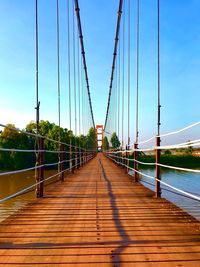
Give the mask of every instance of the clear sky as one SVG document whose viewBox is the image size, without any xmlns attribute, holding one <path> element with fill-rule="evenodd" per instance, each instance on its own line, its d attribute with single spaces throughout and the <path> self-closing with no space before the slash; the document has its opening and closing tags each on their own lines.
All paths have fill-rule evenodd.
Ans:
<svg viewBox="0 0 200 267">
<path fill-rule="evenodd" d="M 161 4 L 161 99 L 162 109 L 161 114 L 162 126 L 161 131 L 165 132 L 178 129 L 199 120 L 200 110 L 199 106 L 200 92 L 200 18 L 199 14 L 200 6 L 200 0 L 160 0 Z M 27 122 L 35 119 L 35 0 L 1 0 L 0 11 L 1 28 L 0 41 L 0 123 L 14 123 L 19 127 L 24 127 Z M 89 77 L 95 122 L 99 124 L 104 123 L 106 110 L 113 49 L 118 5 L 118 0 L 79 0 L 80 6 Z M 157 86 L 156 73 L 156 4 L 157 0 L 141 0 L 141 13 L 140 66 L 140 82 L 139 86 L 140 96 L 140 138 L 145 139 L 156 132 L 156 90 Z M 40 73 L 39 83 L 41 106 L 41 118 L 58 123 L 57 115 L 56 58 L 56 0 L 39 0 L 39 40 L 40 44 L 39 51 L 40 59 L 39 63 Z M 60 0 L 61 24 L 61 94 L 62 98 L 61 109 L 61 124 L 68 127 L 67 100 L 67 35 L 66 0 Z M 135 125 L 135 69 L 136 0 L 131 0 L 131 127 L 131 131 L 133 136 Z"/>
</svg>

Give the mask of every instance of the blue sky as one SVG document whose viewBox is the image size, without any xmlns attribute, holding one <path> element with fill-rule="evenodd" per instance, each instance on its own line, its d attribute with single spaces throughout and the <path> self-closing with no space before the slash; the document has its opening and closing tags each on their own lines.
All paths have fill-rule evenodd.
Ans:
<svg viewBox="0 0 200 267">
<path fill-rule="evenodd" d="M 161 116 L 162 124 L 161 131 L 166 132 L 178 129 L 199 120 L 200 111 L 199 106 L 200 92 L 199 88 L 200 78 L 200 18 L 199 14 L 200 4 L 199 0 L 160 0 L 161 4 L 161 99 L 162 109 Z M 11 122 L 22 128 L 27 122 L 35 119 L 35 16 L 35 0 L 1 0 L 0 11 L 1 24 L 0 45 L 0 96 L 1 100 L 0 111 L 0 119 L 1 123 Z M 98 124 L 104 123 L 106 110 L 116 22 L 117 16 L 118 0 L 79 0 L 80 4 L 84 38 L 95 121 Z M 140 120 L 139 127 L 141 140 L 149 137 L 156 132 L 156 88 L 157 84 L 156 73 L 156 0 L 141 0 L 140 81 L 139 89 L 140 93 Z M 39 0 L 39 35 L 40 45 L 39 49 L 40 57 L 39 65 L 40 69 L 40 81 L 41 119 L 46 119 L 58 123 L 57 112 L 56 59 L 56 43 L 55 39 L 56 31 L 55 0 Z M 61 94 L 62 98 L 61 105 L 61 125 L 68 127 L 67 66 L 67 43 L 66 0 L 60 0 L 61 24 Z M 134 138 L 135 124 L 135 68 L 136 0 L 131 0 L 131 128 L 132 142 Z"/>
</svg>

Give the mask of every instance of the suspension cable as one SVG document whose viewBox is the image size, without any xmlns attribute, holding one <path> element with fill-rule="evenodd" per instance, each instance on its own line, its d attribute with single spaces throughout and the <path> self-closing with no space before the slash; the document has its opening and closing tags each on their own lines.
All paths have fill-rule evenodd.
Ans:
<svg viewBox="0 0 200 267">
<path fill-rule="evenodd" d="M 78 107 L 79 113 L 78 111 L 79 116 L 78 114 L 79 118 L 79 137 L 81 134 L 81 98 L 80 94 L 81 94 L 80 90 L 81 92 L 80 87 L 80 49 L 79 40 L 77 37 L 77 52 L 78 50 L 77 56 L 78 74 L 78 105 L 79 109 Z"/>
<path fill-rule="evenodd" d="M 40 106 L 39 97 L 39 85 L 38 78 L 39 74 L 38 69 L 39 69 L 38 58 L 38 0 L 36 0 L 36 7 L 35 5 L 36 11 L 36 19 L 35 24 L 36 34 L 35 38 L 36 36 L 36 109 L 35 107 L 36 111 L 36 131 L 38 135 L 39 132 L 39 110 Z"/>
<path fill-rule="evenodd" d="M 104 130 L 106 129 L 108 117 L 109 109 L 110 105 L 111 95 L 112 91 L 113 83 L 115 68 L 116 58 L 118 45 L 119 35 L 120 28 L 121 16 L 122 12 L 123 0 L 119 0 L 118 16 L 116 29 L 115 40 L 113 56 L 112 67 L 110 80 L 109 93 L 107 106 L 106 117 L 104 126 Z"/>
<path fill-rule="evenodd" d="M 125 82 L 125 13 L 126 15 L 125 11 L 126 11 L 125 7 L 126 1 L 124 1 L 124 7 L 123 24 L 123 40 L 122 57 L 122 148 L 124 145 L 124 98 Z"/>
<path fill-rule="evenodd" d="M 127 119 L 128 119 L 128 146 L 130 145 L 130 6 L 131 8 L 130 0 L 128 0 L 128 108 L 127 106 L 128 110 L 127 111 L 128 115 Z"/>
<path fill-rule="evenodd" d="M 160 124 L 161 126 L 160 117 L 160 111 L 161 107 L 160 100 L 160 0 L 157 0 L 157 13 L 158 11 L 157 15 L 158 19 L 157 32 L 158 36 L 157 37 L 157 50 L 158 48 L 157 55 L 158 60 L 157 64 L 157 68 L 158 82 L 158 100 L 157 98 L 158 104 L 157 104 L 158 106 L 158 116 L 157 121 L 158 119 L 157 126 L 157 135 L 160 136 Z"/>
<path fill-rule="evenodd" d="M 84 136 L 84 89 L 83 74 L 83 63 L 81 59 L 81 100 L 82 106 L 81 104 L 82 110 L 81 108 L 82 112 L 82 133 Z"/>
<path fill-rule="evenodd" d="M 81 48 L 83 61 L 85 76 L 86 83 L 88 95 L 89 102 L 91 115 L 92 119 L 93 127 L 95 128 L 94 116 L 93 113 L 91 97 L 90 93 L 90 89 L 88 76 L 86 60 L 85 53 L 83 38 L 82 28 L 81 24 L 80 11 L 78 0 L 74 0 L 75 5 L 75 9 L 77 17 L 77 21 L 79 33 L 79 36 Z"/>
<path fill-rule="evenodd" d="M 70 15 L 69 0 L 67 2 L 67 25 L 68 35 L 67 33 L 68 39 L 68 89 L 69 105 L 69 127 L 70 131 L 72 130 L 71 115 L 71 59 L 70 55 L 71 51 L 70 46 Z M 71 141 L 71 138 L 70 139 Z"/>
<path fill-rule="evenodd" d="M 135 141 L 137 145 L 138 144 L 139 130 L 139 97 L 139 44 L 140 32 L 139 34 L 140 26 L 140 0 L 138 0 L 137 3 L 137 27 L 136 40 L 137 38 L 136 45 L 136 137 Z"/>
<path fill-rule="evenodd" d="M 76 57 L 75 40 L 75 24 L 74 7 L 74 0 L 72 0 L 72 23 L 73 39 L 73 62 L 74 76 L 73 74 L 74 82 L 74 115 L 75 135 L 77 135 L 77 113 L 76 96 Z"/>
<path fill-rule="evenodd" d="M 115 118 L 114 119 L 114 131 L 117 135 L 118 133 L 118 57 L 116 57 L 116 68 L 114 80 L 114 91 L 113 95 L 114 97 L 112 99 L 112 106 L 111 113 L 112 111 L 111 117 Z M 115 103 L 117 104 L 114 104 Z"/>
<path fill-rule="evenodd" d="M 57 0 L 57 85 L 58 103 L 58 116 L 59 132 L 58 136 L 59 140 L 58 147 L 58 151 L 62 150 L 61 149 L 60 141 L 61 141 L 60 129 L 61 125 L 61 120 L 60 99 L 60 44 L 59 21 L 60 20 L 59 15 L 59 0 Z M 58 173 L 60 173 L 61 165 L 60 166 L 61 159 L 61 155 L 62 154 L 58 153 L 58 163 L 59 161 L 58 168 Z"/>
<path fill-rule="evenodd" d="M 120 92 L 121 87 L 120 84 L 121 86 L 121 81 L 120 77 L 121 73 L 120 74 L 121 62 L 120 58 L 121 56 L 121 41 L 119 37 L 119 48 L 118 52 L 119 56 L 118 57 L 118 138 L 120 135 L 120 99 L 121 95 Z"/>
<path fill-rule="evenodd" d="M 35 30 L 36 34 L 35 38 L 36 46 L 36 108 L 35 106 L 36 112 L 36 133 L 35 144 L 34 146 L 35 150 L 40 149 L 40 141 L 38 136 L 39 132 L 40 113 L 40 109 L 39 94 L 39 73 L 39 67 L 38 42 L 38 0 L 36 0 L 35 5 Z M 40 156 L 39 152 L 35 152 L 35 179 L 38 179 L 38 171 L 37 167 L 39 164 L 39 156 Z"/>
<path fill-rule="evenodd" d="M 59 128 L 60 126 L 60 119 L 61 121 L 60 116 L 60 44 L 59 27 L 59 0 L 57 0 L 57 83 L 58 99 L 58 116 Z M 59 132 L 59 142 L 60 140 L 60 130 Z"/>
</svg>

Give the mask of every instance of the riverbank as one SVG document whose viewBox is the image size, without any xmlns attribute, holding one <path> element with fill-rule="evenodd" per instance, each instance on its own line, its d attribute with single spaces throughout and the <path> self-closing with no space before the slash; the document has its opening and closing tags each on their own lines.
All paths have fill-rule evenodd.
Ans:
<svg viewBox="0 0 200 267">
<path fill-rule="evenodd" d="M 162 164 L 174 166 L 178 167 L 191 168 L 200 168 L 200 157 L 194 156 L 190 154 L 178 155 L 163 155 L 165 154 L 161 155 L 160 163 Z M 139 161 L 146 163 L 154 163 L 156 160 L 154 155 L 140 155 L 138 158 Z M 149 168 L 149 167 L 153 168 L 156 166 L 149 166 L 141 164 L 139 164 L 143 169 L 145 166 Z M 133 168 L 133 161 L 131 161 L 130 164 Z M 133 158 L 133 155 L 131 155 L 130 158 Z"/>
</svg>

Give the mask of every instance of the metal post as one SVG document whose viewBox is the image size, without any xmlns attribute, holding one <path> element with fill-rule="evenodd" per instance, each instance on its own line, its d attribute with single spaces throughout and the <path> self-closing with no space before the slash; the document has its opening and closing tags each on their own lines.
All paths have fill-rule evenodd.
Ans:
<svg viewBox="0 0 200 267">
<path fill-rule="evenodd" d="M 119 165 L 120 160 L 119 156 L 120 158 L 120 153 L 115 154 L 117 155 L 117 165 Z M 119 150 L 118 148 L 117 153 Z"/>
<path fill-rule="evenodd" d="M 83 148 L 81 148 L 81 164 L 83 167 L 84 163 L 84 155 Z"/>
<path fill-rule="evenodd" d="M 60 176 L 61 183 L 62 182 L 64 182 L 64 160 L 65 156 L 64 153 L 65 149 L 65 145 L 63 144 L 61 144 L 61 152 L 62 150 L 61 156 L 60 171 L 62 172 Z"/>
<path fill-rule="evenodd" d="M 85 164 L 85 149 L 83 148 L 82 152 L 83 164 L 84 166 Z"/>
<path fill-rule="evenodd" d="M 161 153 L 160 149 L 156 148 L 156 196 L 157 198 L 161 197 L 161 193 L 160 180 L 161 180 L 160 167 L 158 164 L 160 163 L 160 157 Z M 156 138 L 156 147 L 159 147 L 160 145 L 160 138 L 158 135 Z"/>
<path fill-rule="evenodd" d="M 128 173 L 128 165 L 129 163 L 128 158 L 128 154 L 127 149 L 128 151 L 129 146 L 126 146 L 126 153 L 125 166 L 126 164 L 125 168 L 125 172 Z"/>
<path fill-rule="evenodd" d="M 74 169 L 78 169 L 78 161 L 77 154 L 78 156 L 77 151 L 77 147 L 75 147 L 75 158 L 74 165 L 75 165 Z"/>
<path fill-rule="evenodd" d="M 77 151 L 78 151 L 77 154 L 77 169 L 81 168 L 80 167 L 80 148 L 78 146 Z"/>
<path fill-rule="evenodd" d="M 74 152 L 75 148 L 72 147 L 72 151 L 71 158 L 72 161 L 70 162 L 72 162 L 71 169 L 72 167 L 71 172 L 74 173 L 75 167 L 75 152 L 74 154 L 75 150 Z"/>
<path fill-rule="evenodd" d="M 79 147 L 79 165 L 81 168 L 82 164 L 82 152 L 81 154 L 82 150 L 81 152 L 81 147 Z"/>
<path fill-rule="evenodd" d="M 135 169 L 134 174 L 134 182 L 138 182 L 138 173 L 137 170 L 138 172 L 138 167 L 137 158 L 138 154 L 137 151 L 138 145 L 136 142 L 134 145 L 134 171 Z"/>
<path fill-rule="evenodd" d="M 124 152 L 123 152 L 122 153 L 122 164 L 123 162 L 122 168 L 125 168 L 125 165 L 126 163 L 124 159 Z M 122 146 L 122 152 L 123 150 L 123 148 Z"/>
<path fill-rule="evenodd" d="M 44 168 L 43 166 L 41 167 L 37 170 L 36 181 L 37 182 L 42 182 L 41 183 L 37 185 L 36 190 L 36 197 L 38 198 L 43 197 L 43 192 L 44 186 L 43 182 L 40 181 L 43 181 L 44 179 Z M 39 151 L 40 149 L 39 156 L 39 162 L 38 160 L 39 165 L 43 165 L 44 163 L 44 151 L 43 153 L 44 147 L 44 140 L 43 138 L 39 138 Z"/>
<path fill-rule="evenodd" d="M 85 153 L 85 163 L 87 163 L 88 157 L 88 152 L 86 148 Z"/>
</svg>

